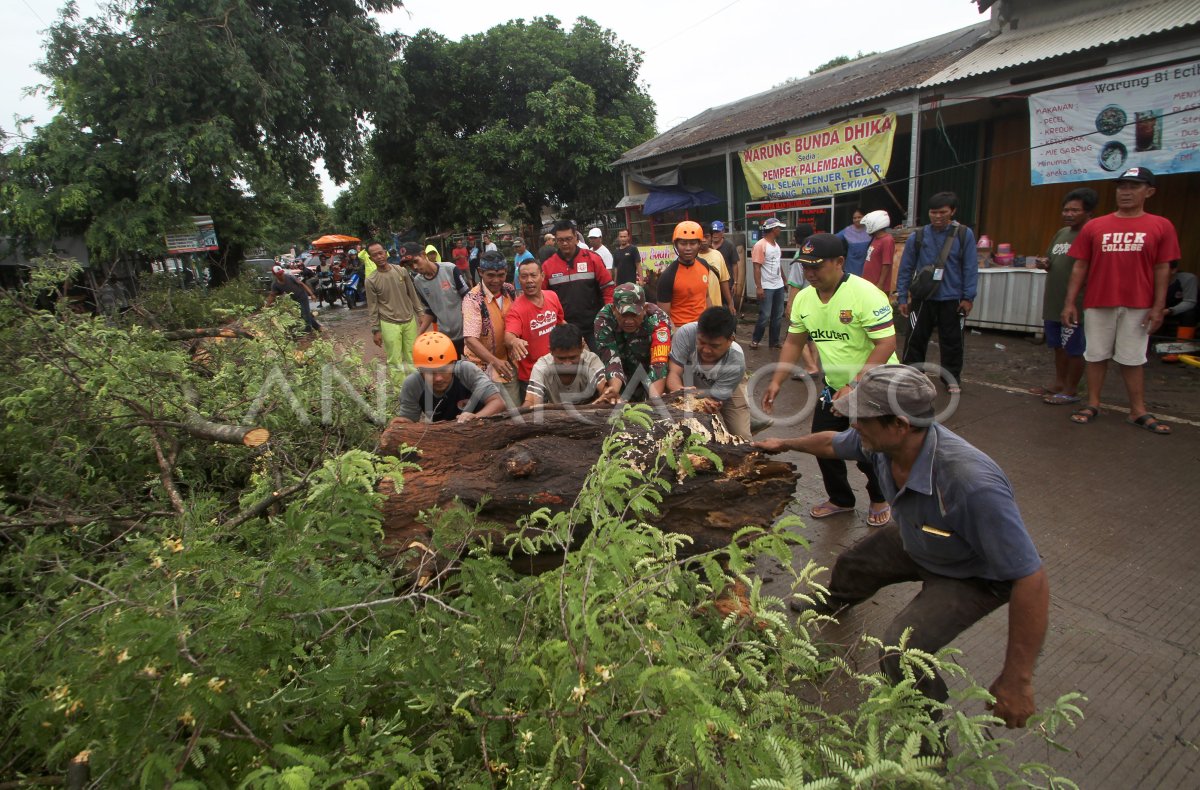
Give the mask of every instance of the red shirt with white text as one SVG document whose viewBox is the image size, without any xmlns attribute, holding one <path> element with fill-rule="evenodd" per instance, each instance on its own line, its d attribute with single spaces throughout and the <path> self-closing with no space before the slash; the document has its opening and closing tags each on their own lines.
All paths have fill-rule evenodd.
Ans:
<svg viewBox="0 0 1200 790">
<path fill-rule="evenodd" d="M 565 315 L 562 305 L 553 291 L 542 290 L 543 304 L 540 308 L 522 293 L 518 295 L 505 317 L 505 329 L 507 333 L 515 335 L 526 341 L 528 345 L 528 355 L 517 363 L 518 380 L 529 382 L 534 363 L 543 356 L 549 353 L 549 335 L 554 326 L 565 323 Z"/>
<path fill-rule="evenodd" d="M 1084 308 L 1122 307 L 1139 309 L 1152 307 L 1154 295 L 1154 267 L 1180 258 L 1180 249 L 1175 228 L 1169 220 L 1157 215 L 1149 214 L 1128 218 L 1113 213 L 1092 220 L 1083 226 L 1068 253 L 1071 259 L 1089 261 Z"/>
</svg>

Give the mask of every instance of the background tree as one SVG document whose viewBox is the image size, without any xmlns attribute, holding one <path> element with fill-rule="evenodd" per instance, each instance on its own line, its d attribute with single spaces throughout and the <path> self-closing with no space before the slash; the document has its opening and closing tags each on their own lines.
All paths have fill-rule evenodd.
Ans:
<svg viewBox="0 0 1200 790">
<path fill-rule="evenodd" d="M 389 178 L 391 173 L 378 167 L 374 156 L 369 149 L 361 159 L 356 173 L 350 179 L 346 189 L 335 199 L 332 211 L 333 222 L 339 232 L 357 236 L 365 240 L 376 238 L 392 229 L 398 229 L 412 226 L 412 220 L 404 215 L 403 208 L 392 193 L 396 186 Z"/>
<path fill-rule="evenodd" d="M 385 125 L 404 108 L 407 95 L 395 61 L 399 37 L 382 33 L 370 13 L 390 11 L 401 4 L 396 0 L 334 0 L 280 4 L 254 4 L 231 0 L 133 0 L 106 5 L 99 16 L 81 19 L 72 4 L 51 28 L 45 61 L 38 66 L 49 82 L 47 93 L 60 114 L 0 163 L 8 176 L 0 190 L 0 229 L 17 236 L 42 238 L 83 233 L 94 255 L 114 258 L 131 251 L 162 252 L 163 234 L 199 212 L 213 215 L 222 244 L 216 275 L 218 282 L 241 258 L 245 248 L 267 241 L 294 211 L 294 200 L 311 201 L 316 183 L 312 163 L 320 157 L 335 180 L 343 180 L 363 147 L 363 133 L 369 124 Z"/>
<path fill-rule="evenodd" d="M 854 56 L 846 55 L 837 56 L 819 65 L 810 71 L 809 74 L 813 75 L 859 60 L 872 56 L 879 53 L 873 51 L 864 53 L 860 50 Z"/>
<path fill-rule="evenodd" d="M 518 19 L 454 42 L 430 30 L 419 31 L 405 47 L 401 75 L 411 95 L 411 109 L 402 123 L 379 125 L 372 138 L 375 174 L 362 174 L 351 190 L 370 192 L 370 200 L 353 195 L 343 203 L 347 210 L 356 205 L 374 212 L 370 222 L 384 227 L 392 218 L 407 215 L 429 232 L 448 225 L 477 225 L 503 214 L 538 226 L 544 204 L 573 217 L 612 207 L 621 196 L 621 184 L 610 165 L 622 152 L 654 135 L 654 104 L 638 81 L 642 54 L 590 19 L 580 18 L 569 31 L 552 15 L 526 22 Z"/>
</svg>

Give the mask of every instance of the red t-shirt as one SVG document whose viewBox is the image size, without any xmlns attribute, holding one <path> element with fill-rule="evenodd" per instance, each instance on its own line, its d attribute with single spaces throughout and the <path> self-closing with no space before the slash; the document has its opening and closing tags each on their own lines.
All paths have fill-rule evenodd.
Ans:
<svg viewBox="0 0 1200 790">
<path fill-rule="evenodd" d="M 865 259 L 862 278 L 873 284 L 877 284 L 884 266 L 889 266 L 893 264 L 895 249 L 895 241 L 891 235 L 887 234 L 870 242 Z M 886 283 L 885 291 L 890 289 L 890 283 Z"/>
<path fill-rule="evenodd" d="M 467 249 L 463 246 L 459 245 L 452 249 L 451 255 L 454 263 L 457 268 L 466 271 L 469 267 L 469 254 Z"/>
<path fill-rule="evenodd" d="M 528 355 L 517 364 L 519 380 L 529 382 L 534 362 L 549 352 L 549 335 L 554 326 L 565 323 L 565 313 L 557 296 L 551 291 L 543 290 L 543 306 L 539 308 L 522 293 L 518 295 L 505 317 L 505 331 L 519 337 L 528 343 Z"/>
<path fill-rule="evenodd" d="M 1090 221 L 1084 225 L 1068 252 L 1070 258 L 1089 262 L 1084 301 L 1084 308 L 1123 307 L 1142 309 L 1152 307 L 1154 294 L 1154 267 L 1181 258 L 1176 230 L 1170 221 L 1160 216 L 1148 214 L 1130 218 L 1121 217 L 1114 213 Z"/>
</svg>

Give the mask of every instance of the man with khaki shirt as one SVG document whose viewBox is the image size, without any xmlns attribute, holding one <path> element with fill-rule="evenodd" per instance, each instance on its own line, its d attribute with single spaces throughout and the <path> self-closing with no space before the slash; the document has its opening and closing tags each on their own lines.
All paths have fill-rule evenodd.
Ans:
<svg viewBox="0 0 1200 790">
<path fill-rule="evenodd" d="M 401 267 L 389 264 L 387 252 L 381 243 L 373 242 L 367 246 L 368 255 L 376 265 L 376 271 L 367 278 L 365 286 L 373 342 L 384 349 L 389 367 L 408 372 L 413 366 L 413 345 L 417 335 L 418 318 L 425 310 L 417 293 L 410 273 Z"/>
</svg>

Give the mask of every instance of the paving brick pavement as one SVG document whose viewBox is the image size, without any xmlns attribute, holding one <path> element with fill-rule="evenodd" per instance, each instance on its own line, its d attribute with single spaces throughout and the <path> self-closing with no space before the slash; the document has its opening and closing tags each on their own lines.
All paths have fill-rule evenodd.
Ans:
<svg viewBox="0 0 1200 790">
<path fill-rule="evenodd" d="M 1034 681 L 1039 703 L 1076 690 L 1088 697 L 1081 726 L 1060 736 L 1068 752 L 1053 750 L 1034 738 L 1002 730 L 997 736 L 1017 738 L 1016 759 L 1045 762 L 1086 788 L 1200 788 L 1200 545 L 1192 535 L 1199 526 L 1190 499 L 1200 494 L 1200 371 L 1169 369 L 1154 361 L 1147 369 L 1149 407 L 1161 416 L 1183 417 L 1170 437 L 1155 436 L 1123 423 L 1124 414 L 1108 410 L 1089 427 L 1069 423 L 1070 408 L 1046 406 L 1023 389 L 1046 381 L 1050 354 L 1023 336 L 987 332 L 968 336 L 965 393 L 947 425 L 993 457 L 1011 478 L 1023 516 L 1045 561 L 1051 584 L 1050 628 Z M 1001 669 L 1007 636 L 1007 607 L 977 624 L 953 644 L 963 652 L 958 660 L 986 687 Z M 838 553 L 866 534 L 864 490 L 856 514 L 806 521 L 810 552 L 796 552 L 799 565 L 810 558 L 829 567 Z M 858 633 L 881 635 L 888 621 L 916 593 L 916 585 L 898 585 L 849 612 L 840 626 L 823 629 L 822 637 L 849 644 Z M 364 311 L 333 311 L 323 316 L 340 342 L 363 343 L 368 359 L 379 354 L 367 340 Z M 803 474 L 792 511 L 804 517 L 809 506 L 825 499 L 815 459 L 790 453 Z M 786 385 L 779 410 L 801 407 L 801 384 Z M 1105 389 L 1103 402 L 1120 404 L 1124 393 L 1114 369 Z M 777 352 L 746 349 L 751 369 L 773 361 Z M 761 436 L 806 433 L 807 422 L 795 429 L 768 429 Z M 862 492 L 863 477 L 851 466 L 850 476 Z M 743 320 L 739 336 L 749 335 L 749 325 Z M 775 594 L 783 577 L 775 573 Z"/>
<path fill-rule="evenodd" d="M 1178 422 L 1171 437 L 1156 436 L 1125 424 L 1123 414 L 1107 413 L 1088 427 L 1069 423 L 1067 408 L 1044 405 L 1039 399 L 998 388 L 1008 384 L 1023 388 L 1027 383 L 984 371 L 972 378 L 972 359 L 968 357 L 965 394 L 945 424 L 994 458 L 1011 478 L 1023 516 L 1043 557 L 1052 588 L 1050 627 L 1034 681 L 1039 703 L 1076 690 L 1087 696 L 1081 726 L 1060 736 L 1069 752 L 1054 751 L 1032 737 L 1018 738 L 1015 758 L 1046 762 L 1084 787 L 1200 787 L 1200 548 L 1193 534 L 1199 525 L 1190 499 L 1200 494 L 1200 426 Z M 867 533 L 864 478 L 851 466 L 851 478 L 862 492 L 856 514 L 806 521 L 810 550 L 795 553 L 798 564 L 811 558 L 829 567 L 839 552 Z M 1007 636 L 1007 606 L 973 627 L 953 645 L 963 651 L 958 659 L 983 686 L 989 685 L 1002 665 Z M 822 637 L 848 645 L 859 632 L 881 635 L 887 622 L 916 592 L 915 584 L 891 588 L 843 616 L 842 625 L 823 628 Z M 793 511 L 804 517 L 809 506 L 825 499 L 814 458 L 788 453 L 803 473 Z M 781 396 L 780 409 L 801 405 L 801 385 L 791 384 Z M 762 350 L 751 353 L 751 367 L 772 361 Z M 789 431 L 772 428 L 759 435 L 789 435 Z M 1178 399 L 1174 401 L 1193 408 L 1196 400 Z"/>
</svg>

